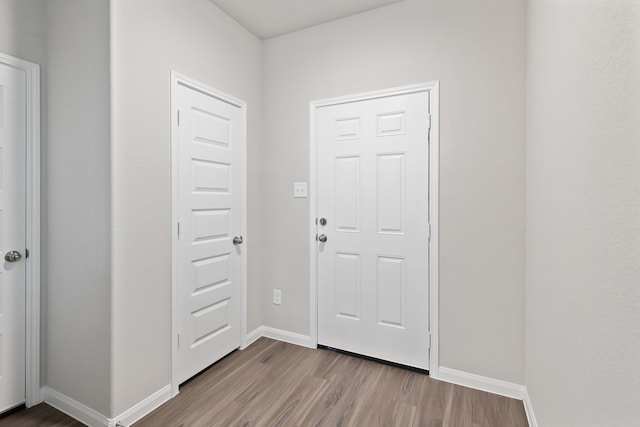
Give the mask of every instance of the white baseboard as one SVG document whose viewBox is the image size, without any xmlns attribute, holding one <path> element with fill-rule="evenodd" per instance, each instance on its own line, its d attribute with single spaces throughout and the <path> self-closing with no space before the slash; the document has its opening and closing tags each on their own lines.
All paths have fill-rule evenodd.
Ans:
<svg viewBox="0 0 640 427">
<path fill-rule="evenodd" d="M 104 415 L 48 387 L 42 387 L 42 394 L 44 401 L 49 405 L 85 424 L 91 427 L 114 427 L 115 423 L 111 426 L 108 418 Z"/>
<path fill-rule="evenodd" d="M 538 427 L 537 421 L 535 417 L 531 401 L 526 386 L 507 382 L 491 378 L 468 373 L 444 367 L 440 367 L 437 379 L 456 384 L 492 393 L 501 395 L 515 399 L 522 400 L 527 418 L 529 427 Z"/>
<path fill-rule="evenodd" d="M 527 390 L 525 388 L 525 392 L 523 401 L 529 425 L 529 427 L 538 427 L 537 421 L 535 417 L 532 404 Z"/>
<path fill-rule="evenodd" d="M 115 427 L 118 423 L 125 426 L 129 426 L 143 417 L 167 401 L 171 398 L 171 386 L 167 385 L 155 393 L 134 406 L 116 418 L 110 419 L 106 416 L 62 394 L 57 391 L 47 387 L 42 388 L 42 394 L 46 403 L 62 412 L 91 427 Z"/>
<path fill-rule="evenodd" d="M 119 423 L 125 426 L 129 426 L 142 418 L 172 398 L 172 393 L 171 384 L 164 386 L 164 387 L 145 399 L 123 413 L 119 416 L 111 420 L 110 421 L 110 426 L 115 426 Z"/>
<path fill-rule="evenodd" d="M 247 335 L 247 342 L 253 342 L 261 337 L 265 337 L 280 341 L 281 341 L 310 348 L 316 348 L 316 346 L 312 344 L 311 339 L 308 335 L 304 335 L 287 331 L 265 326 L 262 326 Z"/>
<path fill-rule="evenodd" d="M 256 341 L 263 336 L 263 328 L 264 327 L 260 326 L 253 331 L 247 334 L 244 341 L 244 345 L 240 348 L 243 350 L 248 347 Z"/>
<path fill-rule="evenodd" d="M 444 367 L 439 367 L 439 374 L 437 379 L 456 384 L 508 397 L 520 400 L 524 399 L 526 388 L 522 385 L 508 382 L 452 369 Z"/>
</svg>

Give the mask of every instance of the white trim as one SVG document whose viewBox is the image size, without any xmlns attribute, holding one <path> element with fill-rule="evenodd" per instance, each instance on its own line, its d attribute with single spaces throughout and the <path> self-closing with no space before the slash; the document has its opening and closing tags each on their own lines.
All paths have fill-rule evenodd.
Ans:
<svg viewBox="0 0 640 427">
<path fill-rule="evenodd" d="M 118 424 L 129 426 L 135 423 L 172 398 L 172 388 L 170 383 L 164 387 L 123 413 L 119 416 L 109 420 L 109 424 L 114 426 Z"/>
<path fill-rule="evenodd" d="M 26 208 L 27 212 L 26 223 L 26 246 L 29 250 L 29 256 L 26 267 L 26 333 L 26 366 L 26 406 L 30 407 L 42 402 L 40 385 L 40 240 L 40 72 L 39 65 L 0 53 L 0 63 L 16 68 L 25 72 L 26 76 L 26 119 L 27 123 L 26 136 Z"/>
<path fill-rule="evenodd" d="M 309 237 L 310 271 L 309 282 L 310 290 L 309 294 L 310 298 L 310 336 L 311 344 L 317 347 L 318 341 L 318 268 L 318 246 L 315 238 L 318 232 L 318 226 L 316 222 L 318 217 L 317 185 L 318 181 L 317 176 L 318 172 L 317 161 L 317 108 L 320 106 L 314 102 L 310 102 L 310 148 L 309 203 L 310 207 L 309 230 Z"/>
<path fill-rule="evenodd" d="M 533 409 L 532 403 L 527 389 L 525 387 L 523 402 L 528 421 L 529 427 L 538 427 L 538 425 Z"/>
<path fill-rule="evenodd" d="M 429 306 L 431 342 L 430 349 L 430 376 L 438 379 L 440 366 L 439 361 L 439 223 L 439 144 L 440 139 L 439 128 L 439 113 L 440 109 L 439 92 L 439 81 L 431 82 L 430 95 L 430 106 L 431 124 L 429 140 L 429 219 L 431 226 L 431 232 L 429 250 Z"/>
<path fill-rule="evenodd" d="M 248 242 L 249 238 L 247 234 L 247 180 L 246 176 L 247 106 L 245 102 L 207 85 L 172 70 L 170 74 L 171 144 L 171 294 L 171 392 L 173 397 L 178 394 L 179 382 L 177 378 L 177 363 L 178 357 L 177 338 L 177 316 L 176 307 L 178 247 L 177 234 L 178 210 L 178 202 L 177 198 L 178 190 L 177 174 L 178 168 L 178 127 L 176 126 L 178 113 L 178 87 L 182 85 L 223 101 L 240 108 L 243 114 L 244 126 L 242 138 L 245 142 L 245 151 L 242 162 L 242 166 L 245 172 L 242 177 L 241 187 L 242 191 L 241 210 L 241 234 L 244 240 L 241 256 L 241 279 L 240 290 L 241 322 L 240 326 L 241 348 L 246 347 L 247 289 L 247 262 Z"/>
<path fill-rule="evenodd" d="M 48 387 L 43 387 L 41 395 L 43 396 L 46 403 L 73 418 L 91 427 L 115 427 L 119 425 L 128 426 L 133 424 L 156 409 L 172 397 L 171 390 L 171 384 L 164 387 L 126 411 L 119 416 L 111 419 L 89 407 L 59 392 Z"/>
<path fill-rule="evenodd" d="M 91 427 L 101 427 L 105 426 L 110 427 L 114 427 L 115 423 L 110 425 L 110 420 L 104 415 L 48 387 L 43 387 L 42 394 L 45 402 L 51 406 L 85 424 Z"/>
<path fill-rule="evenodd" d="M 440 367 L 439 372 L 440 375 L 438 379 L 447 382 L 467 387 L 500 395 L 519 400 L 523 400 L 526 390 L 525 386 L 465 372 L 444 367 Z"/>
<path fill-rule="evenodd" d="M 178 349 L 177 344 L 174 339 L 177 335 L 178 331 L 177 320 L 177 306 L 176 302 L 178 274 L 177 264 L 178 256 L 178 243 L 176 237 L 178 233 L 178 204 L 177 200 L 178 188 L 177 174 L 178 166 L 178 142 L 179 138 L 177 122 L 178 118 L 178 77 L 174 71 L 171 71 L 170 119 L 171 137 L 171 248 L 171 335 L 170 339 L 171 345 L 171 374 L 172 396 L 176 396 L 179 391 L 179 385 L 176 376 L 177 371 Z"/>
<path fill-rule="evenodd" d="M 439 267 L 439 111 L 439 81 L 405 86 L 389 89 L 310 102 L 310 180 L 309 184 L 310 198 L 310 209 L 309 236 L 315 236 L 317 232 L 316 220 L 318 207 L 317 202 L 317 109 L 321 107 L 391 96 L 427 91 L 430 95 L 429 100 L 429 111 L 431 115 L 431 127 L 429 141 L 429 218 L 431 225 L 431 238 L 429 242 L 429 300 L 431 345 L 429 351 L 429 370 L 431 377 L 439 378 Z M 318 340 L 317 333 L 318 321 L 317 298 L 318 285 L 317 280 L 318 265 L 317 252 L 317 245 L 314 238 L 310 238 L 310 347 L 316 347 Z"/>
<path fill-rule="evenodd" d="M 315 349 L 317 347 L 317 343 L 312 343 L 310 336 L 287 331 L 265 326 L 261 327 L 262 336 L 276 340 L 293 344 L 301 346 Z"/>
<path fill-rule="evenodd" d="M 264 337 L 305 347 L 315 349 L 317 348 L 317 343 L 314 343 L 310 336 L 265 326 L 260 326 L 246 336 L 246 344 L 242 349 L 249 347 L 253 343 L 262 337 Z"/>
<path fill-rule="evenodd" d="M 245 336 L 243 346 L 240 348 L 243 350 L 245 349 L 255 342 L 260 338 L 263 336 L 263 328 L 262 326 L 257 328 L 253 331 Z"/>
</svg>

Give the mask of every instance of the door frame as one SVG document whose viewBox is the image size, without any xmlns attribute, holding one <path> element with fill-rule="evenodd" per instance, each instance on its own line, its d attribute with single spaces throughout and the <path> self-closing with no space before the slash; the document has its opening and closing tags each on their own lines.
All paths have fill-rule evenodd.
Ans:
<svg viewBox="0 0 640 427">
<path fill-rule="evenodd" d="M 178 130 L 178 112 L 179 106 L 178 95 L 179 87 L 184 86 L 240 108 L 243 116 L 244 128 L 242 139 L 244 154 L 240 165 L 243 170 L 240 187 L 242 193 L 241 200 L 241 234 L 244 238 L 243 249 L 240 256 L 241 270 L 240 293 L 240 322 L 241 348 L 246 347 L 247 313 L 247 253 L 248 249 L 246 204 L 247 198 L 247 160 L 247 106 L 245 102 L 205 84 L 172 70 L 170 74 L 171 88 L 170 100 L 171 118 L 171 338 L 171 386 L 172 398 L 179 393 L 179 381 L 177 376 L 178 350 L 178 315 L 177 311 L 178 257 L 178 168 L 179 161 L 178 156 L 179 135 Z"/>
<path fill-rule="evenodd" d="M 41 251 L 40 240 L 40 143 L 40 65 L 0 53 L 0 63 L 25 72 L 26 76 L 26 226 L 26 248 L 30 249 L 26 266 L 25 301 L 26 331 L 25 366 L 26 406 L 31 407 L 42 402 L 40 375 L 40 318 L 41 314 L 40 297 L 40 255 Z"/>
<path fill-rule="evenodd" d="M 429 215 L 431 227 L 431 235 L 429 241 L 429 321 L 430 327 L 429 370 L 431 377 L 438 378 L 439 372 L 439 329 L 438 325 L 439 291 L 439 81 L 430 82 L 320 100 L 310 102 L 310 182 L 309 188 L 311 193 L 310 202 L 310 284 L 310 340 L 313 347 L 318 345 L 318 245 L 314 237 L 317 233 L 318 201 L 317 185 L 318 181 L 317 147 L 318 143 L 317 110 L 322 107 L 399 95 L 421 92 L 429 92 L 430 129 L 429 144 Z"/>
</svg>

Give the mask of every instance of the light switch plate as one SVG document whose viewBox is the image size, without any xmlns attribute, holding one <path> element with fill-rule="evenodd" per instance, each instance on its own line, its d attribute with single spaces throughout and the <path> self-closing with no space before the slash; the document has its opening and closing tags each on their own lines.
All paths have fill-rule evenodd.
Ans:
<svg viewBox="0 0 640 427">
<path fill-rule="evenodd" d="M 294 185 L 294 198 L 306 198 L 308 193 L 307 189 L 308 187 L 306 182 L 295 182 Z"/>
</svg>

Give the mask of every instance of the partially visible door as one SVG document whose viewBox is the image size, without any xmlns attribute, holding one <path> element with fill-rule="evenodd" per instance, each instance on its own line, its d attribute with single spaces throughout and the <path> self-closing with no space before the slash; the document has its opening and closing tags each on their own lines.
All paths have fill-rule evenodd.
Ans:
<svg viewBox="0 0 640 427">
<path fill-rule="evenodd" d="M 26 181 L 26 72 L 0 63 L 0 412 L 9 409 L 25 402 L 25 343 L 25 315 L 26 273 L 25 260 L 26 234 Z"/>
<path fill-rule="evenodd" d="M 318 343 L 324 345 L 423 369 L 429 369 L 429 131 L 430 127 L 429 92 L 423 91 L 319 107 L 317 111 L 318 217 Z"/>
<path fill-rule="evenodd" d="M 243 158 L 245 150 L 245 115 L 240 107 L 181 84 L 178 91 L 179 118 L 178 139 L 178 218 L 179 223 L 177 293 L 178 347 L 177 380 L 181 383 L 241 346 L 241 309 L 242 201 Z"/>
</svg>

